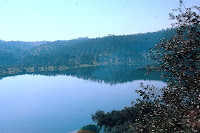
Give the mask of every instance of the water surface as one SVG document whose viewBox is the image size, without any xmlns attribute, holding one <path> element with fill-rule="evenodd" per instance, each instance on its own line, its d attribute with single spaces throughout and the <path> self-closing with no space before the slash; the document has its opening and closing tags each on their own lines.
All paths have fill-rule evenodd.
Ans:
<svg viewBox="0 0 200 133">
<path fill-rule="evenodd" d="M 7 77 L 0 80 L 0 133 L 67 133 L 71 131 L 79 129 L 84 126 L 88 124 L 93 123 L 91 119 L 91 114 L 93 114 L 98 110 L 110 111 L 114 109 L 117 110 L 122 109 L 126 106 L 131 106 L 130 103 L 135 100 L 139 96 L 133 92 L 139 88 L 141 82 L 144 82 L 146 84 L 155 84 L 160 87 L 165 84 L 161 81 L 136 80 L 129 82 L 111 85 L 103 82 L 101 83 L 89 80 L 80 79 L 75 77 L 62 75 L 57 76 L 27 75 L 20 75 L 13 77 Z"/>
</svg>

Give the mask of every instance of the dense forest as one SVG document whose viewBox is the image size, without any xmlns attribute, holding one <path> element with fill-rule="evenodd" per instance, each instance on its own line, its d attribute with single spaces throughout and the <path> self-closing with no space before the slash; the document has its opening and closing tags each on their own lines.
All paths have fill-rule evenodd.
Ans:
<svg viewBox="0 0 200 133">
<path fill-rule="evenodd" d="M 95 66 L 100 65 L 133 65 L 144 66 L 152 62 L 148 56 L 148 52 L 150 48 L 152 48 L 155 44 L 159 43 L 160 39 L 163 38 L 170 39 L 175 32 L 175 29 L 167 29 L 161 31 L 149 33 L 129 35 L 123 35 L 119 36 L 111 35 L 105 37 L 99 38 L 90 39 L 86 37 L 87 38 L 81 38 L 65 41 L 60 41 L 60 40 L 52 42 L 27 42 L 13 41 L 9 42 L 1 41 L 0 44 L 0 50 L 1 66 L 30 66 L 34 67 L 45 66 L 57 66 L 62 65 L 69 67 L 73 67 L 93 65 Z"/>
</svg>

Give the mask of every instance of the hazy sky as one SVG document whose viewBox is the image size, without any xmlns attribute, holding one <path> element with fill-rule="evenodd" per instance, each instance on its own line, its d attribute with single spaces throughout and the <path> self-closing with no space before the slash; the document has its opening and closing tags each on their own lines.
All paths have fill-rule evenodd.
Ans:
<svg viewBox="0 0 200 133">
<path fill-rule="evenodd" d="M 67 40 L 87 36 L 91 38 L 100 37 L 110 34 L 120 35 L 125 34 L 131 34 L 149 32 L 160 30 L 164 28 L 170 27 L 169 14 L 173 10 L 171 9 L 177 8 L 179 4 L 179 0 L 0 0 L 0 39 L 5 40 L 37 41 L 48 40 L 52 41 L 57 40 Z M 187 2 L 186 5 L 200 5 L 200 0 L 184 0 Z"/>
</svg>

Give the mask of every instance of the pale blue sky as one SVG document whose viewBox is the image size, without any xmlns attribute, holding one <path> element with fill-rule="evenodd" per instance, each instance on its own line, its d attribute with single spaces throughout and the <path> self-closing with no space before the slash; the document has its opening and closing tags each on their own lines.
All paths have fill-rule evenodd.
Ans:
<svg viewBox="0 0 200 133">
<path fill-rule="evenodd" d="M 171 9 L 177 8 L 179 4 L 179 0 L 0 0 L 0 39 L 5 40 L 38 41 L 47 40 L 47 41 L 62 40 L 67 40 L 87 36 L 91 38 L 106 36 L 109 34 L 121 35 L 126 34 L 131 34 L 149 32 L 160 30 L 164 28 L 170 27 L 169 14 L 173 10 Z M 184 0 L 187 2 L 186 5 L 200 5 L 200 0 Z"/>
</svg>

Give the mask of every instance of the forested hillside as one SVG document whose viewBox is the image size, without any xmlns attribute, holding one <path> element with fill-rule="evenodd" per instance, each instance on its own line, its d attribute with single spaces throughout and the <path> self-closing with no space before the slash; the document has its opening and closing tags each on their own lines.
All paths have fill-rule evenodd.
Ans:
<svg viewBox="0 0 200 133">
<path fill-rule="evenodd" d="M 86 37 L 87 38 L 81 38 L 65 41 L 60 41 L 60 40 L 52 42 L 45 42 L 47 41 L 39 42 L 33 42 L 11 41 L 8 42 L 4 41 L 0 41 L 0 66 L 14 66 L 18 65 L 23 66 L 55 66 L 64 65 L 68 67 L 95 65 L 133 65 L 144 66 L 152 62 L 148 56 L 148 52 L 150 48 L 152 48 L 155 44 L 159 43 L 159 40 L 163 38 L 169 39 L 175 33 L 175 29 L 168 29 L 156 32 L 140 34 L 128 35 L 123 35 L 119 36 L 111 35 L 105 37 L 99 38 L 90 39 Z"/>
<path fill-rule="evenodd" d="M 62 40 L 58 40 L 53 42 L 48 42 L 38 46 L 26 51 L 24 54 L 26 55 L 24 56 L 29 56 L 42 55 L 57 51 L 57 50 L 61 50 L 63 47 L 67 47 L 72 45 L 75 44 L 80 43 L 80 42 L 88 40 L 90 38 L 85 37 L 87 38 L 80 38 L 66 41 Z"/>
<path fill-rule="evenodd" d="M 46 43 L 46 41 L 36 42 L 30 42 L 14 41 L 4 41 L 0 40 L 0 66 L 16 65 L 20 64 L 23 57 L 24 52 L 27 50 L 40 45 Z"/>
<path fill-rule="evenodd" d="M 58 41 L 39 46 L 34 48 L 30 50 L 23 60 L 23 63 L 27 65 L 64 65 L 69 66 L 92 65 L 113 65 L 128 64 L 145 65 L 151 61 L 148 56 L 148 50 L 158 43 L 161 38 L 169 38 L 173 35 L 174 31 L 173 29 L 168 29 L 160 31 L 151 33 L 130 35 L 126 35 L 116 36 L 112 35 L 101 38 L 89 39 L 82 40 L 73 44 L 67 43 L 62 42 L 64 41 Z"/>
</svg>

